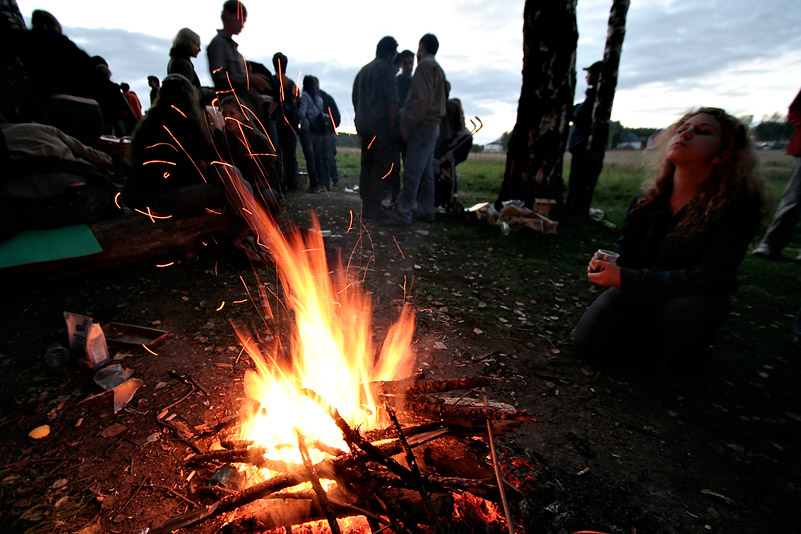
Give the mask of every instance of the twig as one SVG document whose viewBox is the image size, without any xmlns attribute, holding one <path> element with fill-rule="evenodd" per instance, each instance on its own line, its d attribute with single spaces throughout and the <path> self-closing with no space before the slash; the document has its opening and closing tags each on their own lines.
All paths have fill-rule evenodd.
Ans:
<svg viewBox="0 0 801 534">
<path fill-rule="evenodd" d="M 306 470 L 319 505 L 322 509 L 331 530 L 332 534 L 341 534 L 335 513 L 333 511 L 327 495 L 322 487 L 319 477 L 311 461 L 304 436 L 296 426 L 295 431 L 298 442 L 298 447 Z"/>
<path fill-rule="evenodd" d="M 491 455 L 498 485 L 498 489 L 500 494 L 508 526 L 509 534 L 514 534 L 514 528 L 510 511 L 504 488 L 503 479 L 497 457 L 494 440 L 491 421 L 487 417 L 487 428 L 490 446 Z M 485 391 L 482 391 L 484 403 L 488 406 L 487 396 Z"/>
<path fill-rule="evenodd" d="M 195 507 L 201 506 L 197 502 L 193 501 L 182 495 L 173 489 L 168 487 L 164 486 L 150 484 L 143 487 L 155 489 L 160 489 L 169 493 L 178 498 Z"/>
<path fill-rule="evenodd" d="M 141 489 L 147 482 L 150 476 L 146 476 L 126 502 L 120 507 L 119 511 L 122 511 L 131 501 L 138 493 Z"/>
</svg>

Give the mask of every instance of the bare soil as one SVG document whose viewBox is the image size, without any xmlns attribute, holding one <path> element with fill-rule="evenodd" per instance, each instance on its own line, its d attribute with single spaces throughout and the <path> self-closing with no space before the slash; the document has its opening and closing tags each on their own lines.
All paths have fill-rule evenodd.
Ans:
<svg viewBox="0 0 801 534">
<path fill-rule="evenodd" d="M 296 193 L 289 198 L 286 211 L 303 224 L 314 207 L 324 228 L 332 232 L 326 243 L 332 258 L 340 252 L 365 274 L 365 287 L 372 293 L 376 340 L 381 340 L 406 296 L 417 308 L 416 363 L 431 378 L 485 375 L 498 379 L 489 396 L 538 415 L 538 421 L 499 438 L 504 450 L 536 466 L 514 513 L 521 532 L 558 533 L 801 532 L 796 516 L 801 501 L 799 377 L 799 354 L 788 339 L 786 352 L 763 360 L 747 355 L 735 365 L 718 359 L 678 390 L 665 386 L 659 373 L 637 364 L 627 369 L 598 367 L 574 358 L 567 343 L 569 331 L 592 296 L 588 284 L 581 295 L 565 294 L 566 279 L 578 280 L 582 273 L 510 271 L 491 259 L 492 253 L 446 231 L 454 223 L 438 215 L 437 222 L 398 230 L 352 224 L 349 209 L 358 210 L 358 195 L 337 191 L 328 196 Z M 205 451 L 216 436 L 201 431 L 238 412 L 244 399 L 242 378 L 252 364 L 243 354 L 234 324 L 260 332 L 262 343 L 286 333 L 261 317 L 253 292 L 257 278 L 278 290 L 272 267 L 253 268 L 235 249 L 223 244 L 202 249 L 198 259 L 176 258 L 173 266 L 161 269 L 150 263 L 52 283 L 16 284 L 4 288 L 0 367 L 3 371 L 1 424 L 5 454 L 0 471 L 0 532 L 71 532 L 136 533 L 209 501 L 196 491 L 210 479 L 211 471 L 185 465 L 193 446 Z M 66 341 L 64 310 L 90 315 L 102 323 L 115 321 L 159 328 L 170 332 L 152 351 L 109 344 L 111 354 L 145 383 L 125 410 L 114 415 L 107 401 L 84 402 L 99 391 L 88 370 L 75 366 L 49 367 L 41 358 L 50 343 Z M 157 413 L 190 393 L 192 386 L 171 376 L 170 371 L 191 376 L 209 395 L 197 390 L 173 409 L 175 425 L 187 430 L 183 440 L 156 420 Z M 545 296 L 534 298 L 517 290 L 535 279 L 546 288 Z M 51 434 L 36 441 L 27 432 L 47 423 Z M 220 519 L 187 531 L 203 533 L 216 532 Z M 738 332 L 744 353 L 749 351 L 749 332 Z M 751 313 L 735 303 L 735 313 Z"/>
</svg>

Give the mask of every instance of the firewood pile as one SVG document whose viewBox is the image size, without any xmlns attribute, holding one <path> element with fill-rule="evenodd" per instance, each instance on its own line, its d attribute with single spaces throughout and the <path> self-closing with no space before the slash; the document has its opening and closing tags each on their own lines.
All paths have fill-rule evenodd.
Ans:
<svg viewBox="0 0 801 534">
<path fill-rule="evenodd" d="M 321 404 L 340 430 L 349 450 L 343 450 L 309 439 L 296 428 L 297 446 L 303 463 L 290 463 L 266 458 L 264 447 L 247 441 L 222 440 L 223 449 L 190 456 L 186 463 L 213 468 L 236 465 L 270 470 L 272 476 L 243 489 L 220 486 L 206 486 L 201 489 L 214 500 L 209 504 L 196 508 L 152 528 L 142 530 L 140 534 L 161 534 L 192 526 L 224 515 L 225 523 L 221 531 L 231 534 L 249 532 L 291 532 L 291 526 L 325 520 L 332 533 L 351 532 L 349 518 L 361 516 L 368 526 L 352 530 L 378 532 L 442 532 L 442 524 L 452 524 L 454 519 L 480 521 L 482 531 L 489 531 L 485 524 L 494 520 L 496 532 L 514 532 L 510 510 L 521 498 L 516 486 L 507 480 L 496 454 L 494 435 L 514 429 L 522 422 L 534 422 L 534 417 L 508 405 L 475 398 L 475 394 L 490 384 L 490 379 L 478 377 L 447 380 L 407 380 L 371 384 L 391 424 L 383 428 L 365 431 L 353 428 L 310 389 L 302 393 Z M 324 451 L 326 459 L 313 463 L 309 450 Z M 451 393 L 458 390 L 471 390 L 458 396 Z"/>
</svg>

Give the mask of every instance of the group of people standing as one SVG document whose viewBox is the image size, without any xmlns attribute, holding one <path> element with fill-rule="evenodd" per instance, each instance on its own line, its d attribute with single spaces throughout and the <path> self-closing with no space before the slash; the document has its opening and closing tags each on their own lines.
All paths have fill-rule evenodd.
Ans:
<svg viewBox="0 0 801 534">
<path fill-rule="evenodd" d="M 413 63 L 410 51 L 403 51 L 400 63 L 396 64 L 398 43 L 391 35 L 383 38 L 377 43 L 375 58 L 361 69 L 354 80 L 352 98 L 355 114 L 354 120 L 361 145 L 361 166 L 359 182 L 363 219 L 381 220 L 383 224 L 394 226 L 407 226 L 411 224 L 415 205 L 417 218 L 427 222 L 434 221 L 434 154 L 441 121 L 445 117 L 448 85 L 444 72 L 435 58 L 440 46 L 437 37 L 429 32 L 420 39 L 417 52 L 418 64 L 413 76 L 409 77 Z M 397 203 L 395 213 L 390 215 L 383 213 L 381 204 L 388 190 Z M 400 154 L 405 151 L 402 186 L 397 183 Z M 399 98 L 401 91 L 407 91 L 404 99 Z M 399 66 L 403 73 L 396 77 Z"/>
</svg>

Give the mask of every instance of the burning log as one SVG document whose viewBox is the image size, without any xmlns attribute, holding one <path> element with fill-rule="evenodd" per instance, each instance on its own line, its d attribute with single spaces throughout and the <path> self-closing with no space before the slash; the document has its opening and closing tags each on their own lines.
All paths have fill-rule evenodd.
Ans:
<svg viewBox="0 0 801 534">
<path fill-rule="evenodd" d="M 399 381 L 390 381 L 378 382 L 371 384 L 385 394 L 403 395 L 433 393 L 439 393 L 457 390 L 471 389 L 483 387 L 491 385 L 491 379 L 486 377 L 462 377 L 464 378 L 437 380 L 420 380 L 414 379 Z"/>
<path fill-rule="evenodd" d="M 397 409 L 399 404 L 404 404 L 406 412 L 416 417 L 439 421 L 446 421 L 448 425 L 458 425 L 470 428 L 486 426 L 486 420 L 495 421 L 502 421 L 511 423 L 530 422 L 536 422 L 536 417 L 523 411 L 514 410 L 510 405 L 487 406 L 479 405 L 467 405 L 448 403 L 444 400 L 413 396 L 405 399 L 405 403 L 401 401 L 391 401 Z"/>
</svg>

